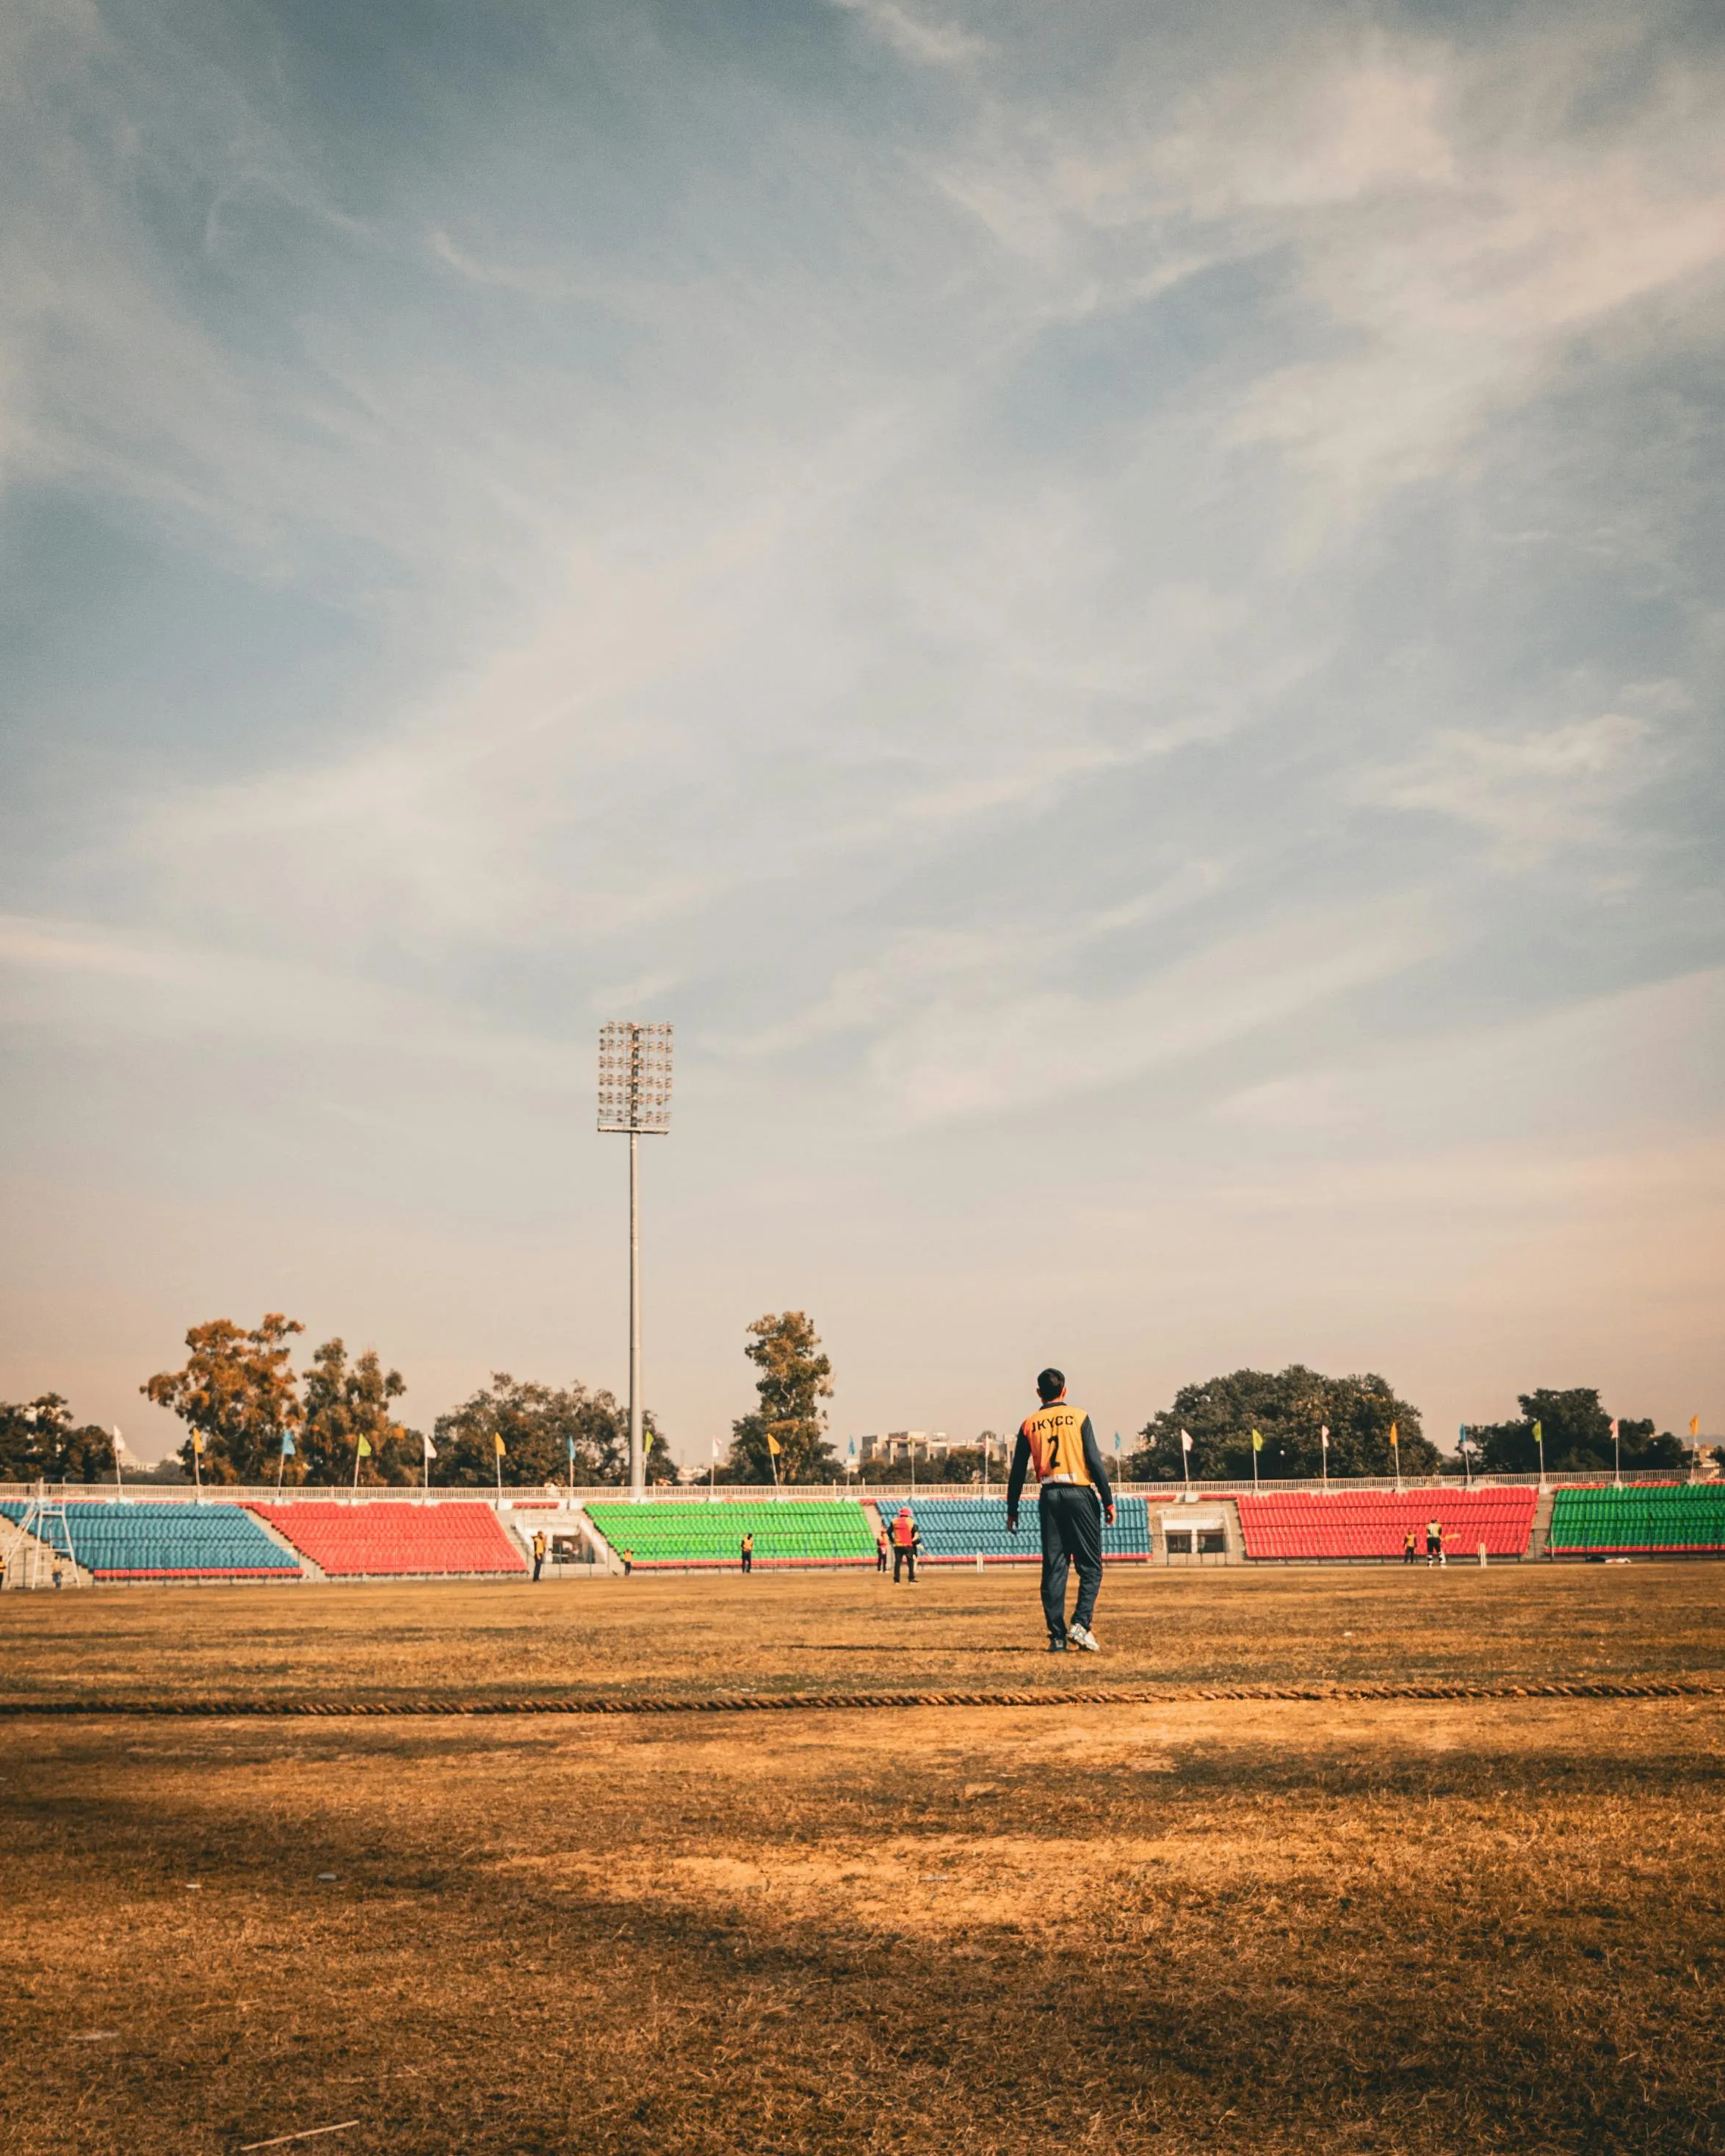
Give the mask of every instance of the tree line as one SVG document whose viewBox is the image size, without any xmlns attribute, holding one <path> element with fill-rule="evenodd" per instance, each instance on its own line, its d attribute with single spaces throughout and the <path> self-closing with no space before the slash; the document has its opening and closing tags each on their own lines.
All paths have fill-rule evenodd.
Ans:
<svg viewBox="0 0 1725 2156">
<path fill-rule="evenodd" d="M 305 1327 L 281 1313 L 268 1313 L 250 1330 L 222 1318 L 189 1329 L 185 1364 L 148 1378 L 141 1391 L 180 1418 L 187 1433 L 177 1454 L 183 1472 L 213 1484 L 491 1486 L 562 1482 L 607 1486 L 628 1480 L 628 1412 L 609 1390 L 520 1381 L 505 1371 L 435 1421 L 429 1435 L 399 1421 L 393 1409 L 406 1383 L 369 1348 L 352 1357 L 338 1336 L 314 1348 L 303 1377 L 292 1368 L 292 1342 Z M 1690 1455 L 1682 1440 L 1642 1417 L 1612 1419 L 1595 1389 L 1538 1389 L 1518 1396 L 1519 1418 L 1468 1429 L 1468 1457 L 1443 1455 L 1424 1433 L 1419 1410 L 1375 1373 L 1332 1378 L 1297 1363 L 1276 1373 L 1243 1369 L 1183 1387 L 1143 1424 L 1120 1473 L 1132 1481 L 1233 1481 L 1282 1480 L 1455 1473 L 1537 1472 L 1542 1435 L 1547 1470 L 1558 1472 L 1682 1468 Z M 832 1364 L 806 1312 L 766 1313 L 746 1329 L 744 1353 L 754 1368 L 757 1406 L 732 1423 L 728 1447 L 711 1469 L 732 1484 L 829 1485 L 845 1473 L 827 1434 Z M 116 1472 L 111 1436 L 96 1424 L 75 1425 L 63 1397 L 48 1393 L 28 1403 L 0 1404 L 0 1481 L 94 1481 Z M 984 1480 L 993 1433 L 928 1465 L 918 1479 L 965 1484 Z M 644 1416 L 649 1482 L 675 1482 L 678 1471 L 654 1416 Z M 862 1481 L 897 1479 L 897 1466 L 880 1460 L 863 1468 Z"/>
</svg>

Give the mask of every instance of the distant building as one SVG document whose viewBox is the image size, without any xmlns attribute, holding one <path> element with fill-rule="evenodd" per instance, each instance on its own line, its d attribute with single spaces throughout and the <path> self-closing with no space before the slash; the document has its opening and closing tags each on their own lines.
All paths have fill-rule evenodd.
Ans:
<svg viewBox="0 0 1725 2156">
<path fill-rule="evenodd" d="M 950 1440 L 945 1433 L 906 1430 L 862 1435 L 859 1440 L 860 1460 L 864 1464 L 875 1460 L 888 1461 L 942 1458 L 968 1441 Z"/>
</svg>

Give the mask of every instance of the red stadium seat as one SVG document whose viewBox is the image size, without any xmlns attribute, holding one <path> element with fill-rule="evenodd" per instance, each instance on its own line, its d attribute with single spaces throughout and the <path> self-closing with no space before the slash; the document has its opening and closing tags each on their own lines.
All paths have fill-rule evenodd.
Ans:
<svg viewBox="0 0 1725 2156">
<path fill-rule="evenodd" d="M 1520 1488 L 1494 1490 L 1435 1490 L 1280 1493 L 1236 1499 L 1248 1559 L 1303 1558 L 1380 1560 L 1403 1557 L 1406 1533 L 1411 1527 L 1423 1563 L 1426 1523 L 1435 1517 L 1440 1522 L 1446 1552 L 1453 1558 L 1472 1558 L 1482 1542 L 1490 1557 L 1521 1557 L 1527 1547 L 1538 1500 L 1535 1491 Z"/>
<path fill-rule="evenodd" d="M 440 1574 L 519 1574 L 527 1570 L 526 1558 L 490 1506 L 476 1502 L 439 1501 L 429 1504 L 391 1501 L 347 1502 L 307 1500 L 248 1507 L 331 1577 L 377 1577 Z"/>
</svg>

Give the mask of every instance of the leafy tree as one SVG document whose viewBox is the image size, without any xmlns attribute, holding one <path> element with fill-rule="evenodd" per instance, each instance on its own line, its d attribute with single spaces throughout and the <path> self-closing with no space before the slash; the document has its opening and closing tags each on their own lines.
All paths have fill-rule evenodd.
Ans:
<svg viewBox="0 0 1725 2156">
<path fill-rule="evenodd" d="M 405 1383 L 398 1370 L 383 1371 L 375 1349 L 366 1349 L 349 1367 L 344 1342 L 336 1337 L 316 1348 L 305 1380 L 302 1429 L 296 1456 L 286 1462 L 285 1479 L 321 1484 L 351 1483 L 356 1473 L 362 1484 L 408 1484 L 418 1481 L 424 1456 L 418 1441 L 390 1414 L 388 1404 L 405 1393 Z M 371 1446 L 369 1455 L 357 1460 L 357 1444 L 362 1439 Z"/>
<path fill-rule="evenodd" d="M 92 1482 L 113 1474 L 115 1462 L 110 1434 L 97 1424 L 73 1425 L 64 1398 L 51 1392 L 24 1403 L 0 1403 L 0 1481 L 26 1481 Z"/>
<path fill-rule="evenodd" d="M 200 1470 L 203 1480 L 221 1482 L 256 1483 L 275 1479 L 283 1432 L 298 1429 L 301 1413 L 287 1340 L 305 1328 L 280 1313 L 270 1313 L 249 1332 L 224 1318 L 192 1327 L 185 1337 L 189 1358 L 182 1370 L 156 1374 L 140 1389 L 152 1402 L 169 1408 L 206 1442 Z M 190 1435 L 177 1453 L 189 1473 L 195 1454 Z"/>
<path fill-rule="evenodd" d="M 569 1444 L 574 1444 L 574 1479 L 579 1484 L 615 1486 L 629 1481 L 628 1409 L 608 1390 L 592 1391 L 579 1383 L 559 1390 L 495 1372 L 490 1389 L 482 1389 L 459 1407 L 439 1418 L 434 1428 L 438 1455 L 431 1467 L 433 1481 L 470 1486 L 494 1484 L 497 1476 L 494 1436 L 504 1439 L 503 1480 L 518 1485 L 565 1481 L 569 1472 Z M 648 1480 L 675 1478 L 675 1468 L 662 1435 L 648 1411 L 643 1418 Z"/>
<path fill-rule="evenodd" d="M 1158 1411 L 1141 1430 L 1142 1445 L 1124 1462 L 1123 1480 L 1179 1482 L 1183 1478 L 1182 1429 L 1194 1438 L 1189 1470 L 1194 1480 L 1243 1480 L 1253 1474 L 1250 1434 L 1255 1428 L 1265 1440 L 1257 1468 L 1265 1479 L 1317 1478 L 1322 1471 L 1322 1430 L 1329 1430 L 1328 1468 L 1333 1476 L 1385 1476 L 1394 1472 L 1397 1457 L 1389 1443 L 1392 1424 L 1397 1429 L 1401 1469 L 1409 1475 L 1430 1475 L 1440 1464 L 1437 1450 L 1423 1435 L 1418 1409 L 1395 1395 L 1387 1381 L 1373 1373 L 1335 1378 L 1295 1364 L 1276 1374 L 1245 1369 L 1180 1389 L 1171 1407 Z"/>
<path fill-rule="evenodd" d="M 833 1395 L 830 1359 L 823 1351 L 811 1320 L 801 1311 L 762 1316 L 748 1327 L 745 1353 L 757 1368 L 757 1409 L 732 1423 L 732 1441 L 726 1470 L 728 1479 L 739 1483 L 772 1482 L 776 1463 L 778 1481 L 804 1483 L 829 1479 L 837 1472 L 837 1460 L 824 1435 L 826 1415 L 819 1401 Z M 776 1460 L 768 1444 L 769 1435 L 780 1448 Z"/>
<path fill-rule="evenodd" d="M 1472 1428 L 1469 1436 L 1478 1448 L 1479 1464 L 1488 1472 L 1531 1474 L 1538 1472 L 1540 1460 L 1535 1422 L 1543 1428 L 1545 1463 L 1548 1471 L 1609 1472 L 1616 1463 L 1609 1416 L 1596 1388 L 1564 1389 L 1539 1389 L 1518 1396 L 1521 1419 Z M 1686 1463 L 1686 1449 L 1680 1439 L 1668 1432 L 1656 1434 L 1652 1419 L 1622 1419 L 1619 1432 L 1622 1466 L 1627 1470 L 1678 1469 Z"/>
</svg>

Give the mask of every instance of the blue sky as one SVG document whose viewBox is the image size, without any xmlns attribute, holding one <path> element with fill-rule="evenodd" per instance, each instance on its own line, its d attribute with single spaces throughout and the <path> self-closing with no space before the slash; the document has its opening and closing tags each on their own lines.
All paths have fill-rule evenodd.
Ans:
<svg viewBox="0 0 1725 2156">
<path fill-rule="evenodd" d="M 748 1404 L 742 1329 L 762 1310 L 806 1306 L 835 1357 L 834 1431 L 1009 1424 L 1040 1363 L 1060 1361 L 1105 1429 L 1133 1429 L 1183 1381 L 1242 1363 L 1383 1370 L 1444 1437 L 1532 1384 L 1599 1383 L 1615 1409 L 1725 1430 L 1720 564 L 1725 555 L 1725 31 L 1705 8 L 1182 8 L 809 0 L 608 8 L 23 3 L 0 28 L 0 1393 L 57 1389 L 154 1453 L 174 1434 L 136 1394 L 197 1319 L 280 1308 L 400 1364 L 424 1421 L 496 1369 L 619 1386 L 624 1376 L 623 1148 L 592 1131 L 596 1024 L 629 1014 L 678 1025 L 676 1127 L 646 1158 L 649 1399 L 687 1458 Z"/>
</svg>

